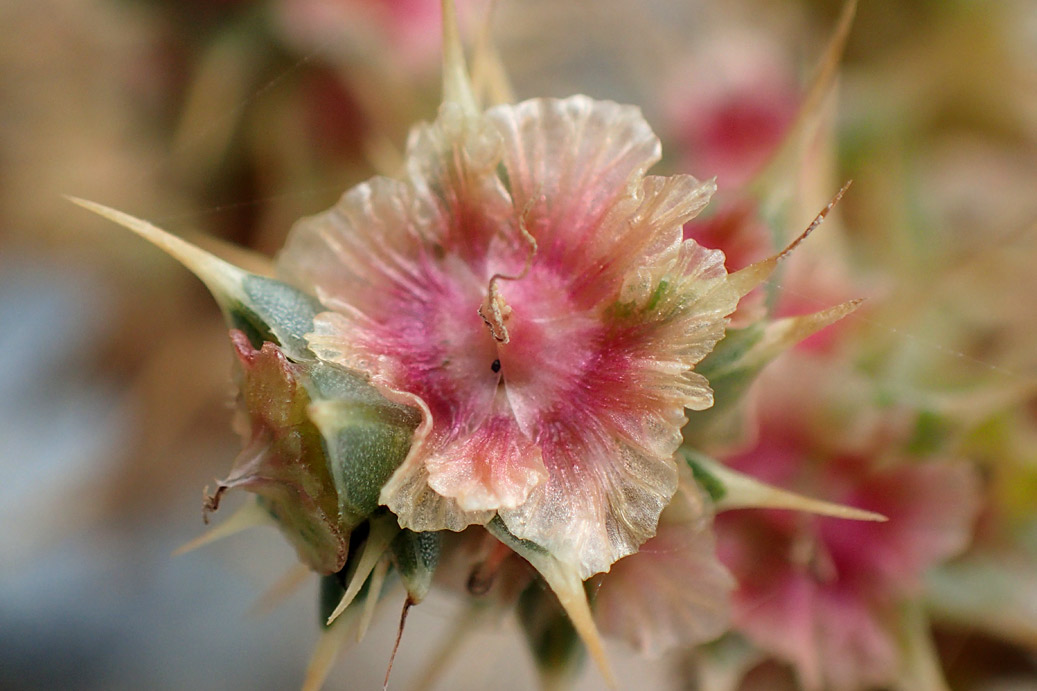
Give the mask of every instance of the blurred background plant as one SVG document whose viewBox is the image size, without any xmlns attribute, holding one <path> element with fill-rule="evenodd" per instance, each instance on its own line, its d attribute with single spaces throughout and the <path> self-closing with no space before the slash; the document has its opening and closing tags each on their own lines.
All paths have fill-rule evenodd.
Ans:
<svg viewBox="0 0 1037 691">
<path fill-rule="evenodd" d="M 277 251 L 294 220 L 329 207 L 345 189 L 375 173 L 396 171 L 410 124 L 434 117 L 439 97 L 439 0 L 287 0 L 249 1 L 13 0 L 0 10 L 0 319 L 7 363 L 0 372 L 0 516 L 0 684 L 5 688 L 283 688 L 297 684 L 318 631 L 312 582 L 271 611 L 262 593 L 279 590 L 295 561 L 291 548 L 270 532 L 248 534 L 174 560 L 169 554 L 199 531 L 199 490 L 225 472 L 240 443 L 230 430 L 232 353 L 219 314 L 198 281 L 148 245 L 68 206 L 65 192 L 129 211 L 246 264 Z M 868 455 L 889 476 L 924 472 L 924 461 L 900 469 L 890 456 L 959 459 L 978 469 L 980 500 L 970 548 L 934 570 L 927 562 L 907 568 L 918 627 L 932 621 L 940 664 L 952 688 L 1037 688 L 1037 150 L 1037 11 L 1027 0 L 863 3 L 858 9 L 833 93 L 811 111 L 818 115 L 773 195 L 756 194 L 760 171 L 786 143 L 841 5 L 833 0 L 704 2 L 596 0 L 501 0 L 492 22 L 516 97 L 580 94 L 638 104 L 664 141 L 661 171 L 718 177 L 719 195 L 685 233 L 728 252 L 730 269 L 746 265 L 797 234 L 846 178 L 856 182 L 832 218 L 749 308 L 798 315 L 858 296 L 871 298 L 861 311 L 804 344 L 758 385 L 756 408 L 716 456 L 752 466 L 746 449 L 766 442 L 773 392 L 791 375 L 811 402 L 856 393 L 823 434 L 797 436 L 805 458 L 860 454 L 860 439 L 832 432 L 878 415 L 893 427 L 881 452 Z M 750 601 L 741 632 L 701 651 L 644 662 L 613 642 L 621 685 L 716 688 L 747 670 L 745 689 L 804 683 L 842 688 L 919 683 L 915 677 L 810 676 L 801 660 L 752 626 Z M 507 618 L 466 645 L 480 650 L 437 672 L 445 686 L 527 688 L 536 683 L 531 663 L 511 653 L 520 626 Z M 458 603 L 441 594 L 412 614 L 395 678 L 410 683 L 450 634 Z M 380 685 L 395 623 L 388 616 L 330 677 L 333 689 Z M 721 555 L 743 585 L 751 580 L 722 539 L 739 532 L 776 530 L 788 539 L 799 528 L 734 511 L 720 518 Z M 847 481 L 780 466 L 760 470 L 776 484 L 842 501 Z M 477 39 L 487 2 L 458 2 L 470 42 Z M 845 539 L 818 525 L 808 530 L 829 546 Z M 813 406 L 801 406 L 804 425 L 823 419 Z M 594 689 L 601 680 L 590 674 L 577 683 Z"/>
</svg>

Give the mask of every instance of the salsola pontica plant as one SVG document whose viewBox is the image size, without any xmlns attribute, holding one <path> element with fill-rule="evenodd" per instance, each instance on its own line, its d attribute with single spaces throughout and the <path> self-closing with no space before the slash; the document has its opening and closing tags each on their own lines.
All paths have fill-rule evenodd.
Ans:
<svg viewBox="0 0 1037 691">
<path fill-rule="evenodd" d="M 273 522 L 294 546 L 302 562 L 320 576 L 324 635 L 305 686 L 320 686 L 347 631 L 365 630 L 386 583 L 398 580 L 406 591 L 403 617 L 438 582 L 480 598 L 493 588 L 496 605 L 515 608 L 545 680 L 565 680 L 585 646 L 609 683 L 613 678 L 598 628 L 650 652 L 702 643 L 727 631 L 733 579 L 716 555 L 712 513 L 725 508 L 761 506 L 803 510 L 867 522 L 882 516 L 778 491 L 706 457 L 711 424 L 689 432 L 687 412 L 711 409 L 715 390 L 727 392 L 717 418 L 731 412 L 762 367 L 793 344 L 853 311 L 856 301 L 802 316 L 760 320 L 724 338 L 741 299 L 768 279 L 781 259 L 822 221 L 831 204 L 788 249 L 729 274 L 722 252 L 685 237 L 684 226 L 707 204 L 716 184 L 687 175 L 647 176 L 661 145 L 637 108 L 580 96 L 484 105 L 471 85 L 449 2 L 444 2 L 443 102 L 435 121 L 413 127 L 399 178 L 377 177 L 348 191 L 334 208 L 296 223 L 271 277 L 250 273 L 146 223 L 90 202 L 77 201 L 142 235 L 177 258 L 205 282 L 224 311 L 236 360 L 243 450 L 204 507 L 211 514 L 228 490 L 245 489 L 255 498 L 209 536 L 259 522 Z"/>
</svg>

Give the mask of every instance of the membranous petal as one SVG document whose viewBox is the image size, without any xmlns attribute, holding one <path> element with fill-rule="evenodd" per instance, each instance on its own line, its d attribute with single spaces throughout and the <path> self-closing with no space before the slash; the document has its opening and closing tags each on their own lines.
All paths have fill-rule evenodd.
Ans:
<svg viewBox="0 0 1037 691">
<path fill-rule="evenodd" d="M 430 475 L 430 486 L 442 496 L 455 498 L 462 509 L 468 511 L 514 508 L 524 503 L 532 489 L 547 479 L 547 472 L 538 446 L 520 430 L 501 388 L 492 411 L 478 428 L 446 439 L 432 441 L 425 463 Z"/>
<path fill-rule="evenodd" d="M 632 553 L 654 533 L 659 514 L 677 488 L 677 472 L 673 460 L 650 455 L 616 439 L 598 425 L 574 421 L 568 424 L 545 425 L 539 440 L 551 480 L 534 488 L 526 502 L 514 509 L 501 509 L 498 514 L 512 534 L 540 545 L 564 562 L 575 565 L 581 579 L 605 570 L 618 558 Z"/>
<path fill-rule="evenodd" d="M 336 206 L 321 214 L 297 221 L 278 259 L 278 271 L 292 283 L 312 288 L 330 309 L 346 309 L 367 315 L 376 314 L 386 298 L 406 290 L 418 290 L 430 279 L 426 270 L 428 255 L 435 250 L 430 219 L 416 212 L 417 201 L 410 186 L 389 178 L 375 178 L 348 191 Z"/>
<path fill-rule="evenodd" d="M 387 399 L 421 412 L 408 455 L 383 488 L 379 499 L 397 515 L 402 526 L 415 531 L 458 530 L 499 516 L 514 536 L 541 546 L 583 578 L 604 570 L 654 534 L 658 516 L 677 488 L 676 452 L 685 410 L 710 407 L 713 395 L 706 380 L 692 370 L 720 339 L 741 294 L 728 285 L 722 254 L 683 239 L 683 224 L 706 204 L 716 185 L 687 176 L 644 178 L 644 171 L 659 158 L 659 142 L 636 108 L 579 96 L 563 100 L 538 99 L 474 114 L 448 101 L 435 122 L 412 131 L 405 180 L 375 179 L 348 192 L 333 210 L 298 223 L 279 262 L 283 275 L 318 297 L 329 311 L 316 316 L 306 342 L 316 355 L 359 374 Z"/>
<path fill-rule="evenodd" d="M 604 633 L 622 638 L 633 647 L 652 655 L 659 655 L 673 648 L 696 645 L 715 638 L 725 631 L 729 623 L 729 596 L 735 582 L 716 556 L 711 514 L 701 493 L 688 478 L 681 478 L 686 480 L 662 515 L 657 533 L 637 553 L 621 559 L 602 580 L 595 599 L 595 618 Z"/>
<path fill-rule="evenodd" d="M 537 263 L 558 268 L 573 280 L 571 291 L 582 304 L 602 298 L 602 293 L 610 290 L 618 276 L 598 277 L 599 265 L 617 252 L 619 243 L 633 236 L 627 219 L 606 221 L 612 208 L 623 201 L 629 205 L 639 192 L 641 175 L 660 157 L 660 144 L 636 107 L 592 100 L 582 95 L 562 100 L 535 99 L 512 106 L 500 106 L 489 110 L 485 116 L 501 131 L 504 145 L 501 167 L 516 210 L 520 212 L 528 231 L 537 239 Z"/>
</svg>

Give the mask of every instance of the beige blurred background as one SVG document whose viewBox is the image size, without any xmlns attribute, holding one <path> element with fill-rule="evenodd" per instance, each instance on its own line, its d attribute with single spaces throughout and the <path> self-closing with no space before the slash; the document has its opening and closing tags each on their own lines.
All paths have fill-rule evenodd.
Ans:
<svg viewBox="0 0 1037 691">
<path fill-rule="evenodd" d="M 292 551 L 273 531 L 262 529 L 174 559 L 170 552 L 201 531 L 201 489 L 227 471 L 239 445 L 231 430 L 231 356 L 220 316 L 199 282 L 159 251 L 62 199 L 67 193 L 118 208 L 185 236 L 215 238 L 271 256 L 295 219 L 328 207 L 349 185 L 397 166 L 409 122 L 434 117 L 437 94 L 437 4 L 410 0 L 387 9 L 374 0 L 180 0 L 4 0 L 0 5 L 0 409 L 0 689 L 283 689 L 298 685 L 317 634 L 315 581 L 268 612 L 254 613 L 257 601 L 295 563 Z M 850 262 L 861 275 L 881 274 L 883 299 L 919 305 L 914 311 L 880 310 L 871 319 L 872 339 L 909 351 L 904 368 L 924 360 L 928 377 L 1000 383 L 1037 376 L 1037 7 L 1031 1 L 863 1 L 849 41 L 838 96 L 827 119 L 833 150 L 825 180 L 856 179 L 842 210 Z M 502 0 L 493 25 L 518 98 L 581 93 L 639 104 L 664 139 L 679 140 L 673 110 L 716 93 L 716 77 L 727 67 L 773 62 L 787 71 L 794 91 L 805 84 L 840 9 L 837 2 L 751 2 Z M 512 621 L 466 645 L 440 688 L 531 688 L 536 679 Z M 457 604 L 442 594 L 413 612 L 393 676 L 406 689 L 448 629 Z M 336 668 L 330 688 L 380 688 L 397 617 L 391 605 L 367 639 Z M 624 688 L 685 688 L 672 661 L 637 661 L 616 645 Z M 835 188 L 805 192 L 803 206 L 817 209 Z M 472 34 L 483 11 L 457 0 Z M 673 151 L 662 164 L 672 170 L 685 165 Z M 600 688 L 592 670 L 581 688 Z"/>
</svg>

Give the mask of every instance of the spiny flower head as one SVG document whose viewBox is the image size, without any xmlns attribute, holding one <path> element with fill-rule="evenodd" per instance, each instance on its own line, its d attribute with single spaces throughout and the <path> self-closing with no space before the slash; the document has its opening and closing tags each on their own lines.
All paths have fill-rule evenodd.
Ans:
<svg viewBox="0 0 1037 691">
<path fill-rule="evenodd" d="M 659 514 L 677 487 L 673 453 L 680 444 L 685 408 L 702 409 L 711 405 L 711 391 L 693 367 L 719 339 L 740 295 L 727 284 L 722 254 L 682 239 L 682 225 L 704 205 L 714 187 L 688 176 L 645 177 L 643 171 L 659 157 L 659 143 L 636 109 L 580 96 L 564 100 L 539 99 L 468 114 L 459 104 L 445 103 L 436 122 L 416 129 L 409 144 L 407 177 L 401 181 L 379 178 L 354 188 L 328 213 L 298 223 L 278 264 L 288 279 L 315 294 L 330 310 L 317 316 L 309 344 L 320 357 L 364 374 L 387 398 L 421 409 L 423 419 L 406 460 L 382 491 L 382 500 L 411 530 L 460 530 L 499 515 L 514 536 L 537 543 L 588 577 L 635 550 L 653 532 Z"/>
<path fill-rule="evenodd" d="M 920 594 L 924 571 L 961 551 L 968 543 L 979 504 L 979 483 L 972 466 L 960 460 L 935 457 L 913 458 L 907 451 L 912 413 L 906 408 L 870 411 L 856 395 L 864 394 L 845 371 L 834 377 L 835 369 L 788 362 L 760 381 L 758 440 L 748 448 L 724 459 L 733 468 L 779 485 L 882 513 L 888 522 L 857 522 L 771 510 L 724 513 L 716 521 L 721 557 L 739 581 L 733 601 L 735 627 L 770 654 L 792 663 L 805 688 L 859 689 L 892 683 L 906 670 L 908 654 L 903 647 L 903 608 Z"/>
<path fill-rule="evenodd" d="M 444 101 L 434 122 L 413 128 L 400 178 L 376 177 L 348 191 L 334 208 L 296 224 L 274 268 L 279 280 L 248 273 L 148 224 L 89 202 L 80 203 L 131 228 L 177 257 L 204 280 L 224 310 L 239 363 L 246 448 L 207 506 L 213 510 L 224 490 L 241 486 L 257 495 L 250 519 L 277 523 L 309 567 L 321 574 L 325 641 L 342 641 L 341 614 L 364 630 L 388 575 L 399 575 L 408 593 L 406 608 L 425 597 L 440 559 L 442 531 L 483 530 L 530 563 L 550 589 L 608 678 L 607 666 L 583 584 L 656 536 L 655 552 L 626 564 L 604 588 L 601 621 L 611 631 L 646 649 L 715 637 L 725 624 L 728 576 L 714 558 L 709 506 L 687 471 L 681 481 L 677 459 L 687 412 L 711 407 L 714 391 L 696 367 L 715 350 L 740 299 L 763 281 L 790 249 L 729 275 L 722 254 L 684 237 L 684 226 L 708 201 L 716 186 L 687 175 L 660 177 L 645 174 L 660 157 L 660 144 L 637 108 L 581 96 L 481 107 L 468 78 L 449 3 L 444 1 Z M 854 309 L 852 302 L 818 314 L 786 319 L 745 333 L 711 362 L 712 371 L 736 390 L 782 349 Z M 674 585 L 663 571 L 676 567 L 703 574 L 702 590 L 690 590 L 659 635 L 645 628 L 626 598 L 645 573 L 666 589 Z M 318 686 L 330 666 L 336 644 L 320 644 L 307 683 Z M 672 601 L 665 597 L 644 600 L 654 612 L 663 612 Z M 657 534 L 660 515 L 680 491 Z M 697 592 L 714 602 L 699 606 Z"/>
</svg>

